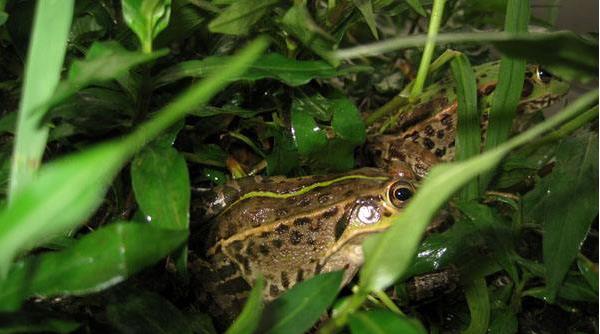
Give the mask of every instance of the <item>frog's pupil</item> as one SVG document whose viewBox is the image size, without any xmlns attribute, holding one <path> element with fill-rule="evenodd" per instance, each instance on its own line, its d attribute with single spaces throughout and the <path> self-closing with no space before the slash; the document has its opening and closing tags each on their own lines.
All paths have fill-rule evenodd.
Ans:
<svg viewBox="0 0 600 334">
<path fill-rule="evenodd" d="M 412 192 L 410 189 L 403 187 L 399 188 L 397 188 L 394 193 L 394 197 L 398 200 L 401 201 L 405 201 L 411 198 L 412 196 Z"/>
</svg>

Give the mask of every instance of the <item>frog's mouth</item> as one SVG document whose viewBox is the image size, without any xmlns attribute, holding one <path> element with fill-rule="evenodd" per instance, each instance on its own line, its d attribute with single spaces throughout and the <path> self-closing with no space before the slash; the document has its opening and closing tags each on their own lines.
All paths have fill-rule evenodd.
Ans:
<svg viewBox="0 0 600 334">
<path fill-rule="evenodd" d="M 553 94 L 547 95 L 541 98 L 530 100 L 523 101 L 519 105 L 519 110 L 524 113 L 530 113 L 538 111 L 547 107 L 553 104 L 558 101 L 568 93 L 566 92 L 562 94 Z"/>
</svg>

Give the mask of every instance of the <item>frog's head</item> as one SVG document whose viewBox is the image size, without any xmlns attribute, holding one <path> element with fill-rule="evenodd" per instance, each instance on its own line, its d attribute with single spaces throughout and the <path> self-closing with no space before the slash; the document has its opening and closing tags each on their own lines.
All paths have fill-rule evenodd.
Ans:
<svg viewBox="0 0 600 334">
<path fill-rule="evenodd" d="M 557 101 L 568 92 L 570 87 L 569 83 L 538 65 L 527 65 L 524 84 L 519 105 L 520 110 L 528 113 L 537 111 L 547 107 Z"/>
<path fill-rule="evenodd" d="M 345 213 L 343 219 L 343 229 L 339 230 L 336 225 L 336 242 L 328 251 L 323 261 L 330 270 L 342 268 L 355 268 L 362 263 L 362 243 L 367 236 L 382 232 L 392 225 L 394 218 L 402 213 L 403 209 L 407 206 L 416 190 L 417 184 L 417 179 L 409 165 L 397 163 L 385 173 L 391 176 L 381 183 L 374 192 L 364 192 L 353 200 L 352 204 L 345 207 Z"/>
</svg>

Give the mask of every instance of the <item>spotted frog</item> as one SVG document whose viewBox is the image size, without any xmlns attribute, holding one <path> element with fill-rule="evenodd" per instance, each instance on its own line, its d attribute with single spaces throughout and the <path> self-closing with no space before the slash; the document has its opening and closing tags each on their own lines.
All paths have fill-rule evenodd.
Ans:
<svg viewBox="0 0 600 334">
<path fill-rule="evenodd" d="M 366 151 L 376 166 L 385 167 L 399 161 L 411 165 L 418 177 L 424 177 L 432 166 L 438 163 L 454 160 L 457 123 L 457 105 L 454 81 L 449 77 L 440 82 L 430 86 L 425 90 L 417 104 L 403 108 L 370 126 L 366 147 Z M 534 116 L 540 116 L 536 112 L 557 101 L 568 92 L 569 84 L 537 65 L 527 65 L 526 75 L 513 129 L 517 132 L 523 130 Z M 482 133 L 485 138 L 488 120 L 488 115 L 497 82 L 499 65 L 497 61 L 474 67 L 478 91 L 478 96 Z"/>
<path fill-rule="evenodd" d="M 238 313 L 253 284 L 259 275 L 263 275 L 266 283 L 263 295 L 266 300 L 271 300 L 298 283 L 320 273 L 345 269 L 344 285 L 352 278 L 363 261 L 362 242 L 367 236 L 385 230 L 396 215 L 400 214 L 416 189 L 415 177 L 409 167 L 397 167 L 393 170 L 387 171 L 374 168 L 364 168 L 341 174 L 292 178 L 255 176 L 231 181 L 215 188 L 205 197 L 204 212 L 200 220 L 209 222 L 210 227 L 204 236 L 205 271 L 201 275 L 204 290 L 210 294 L 218 309 L 211 311 L 226 320 L 230 320 Z"/>
</svg>

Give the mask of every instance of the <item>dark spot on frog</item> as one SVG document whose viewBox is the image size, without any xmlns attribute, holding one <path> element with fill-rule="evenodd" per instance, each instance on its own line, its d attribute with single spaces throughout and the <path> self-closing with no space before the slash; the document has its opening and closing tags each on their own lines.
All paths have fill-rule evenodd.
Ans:
<svg viewBox="0 0 600 334">
<path fill-rule="evenodd" d="M 296 226 L 303 226 L 311 223 L 311 219 L 304 217 L 303 218 L 299 218 L 295 219 L 293 223 L 295 227 Z"/>
<path fill-rule="evenodd" d="M 326 193 L 322 193 L 318 198 L 319 205 L 320 204 L 324 204 L 331 200 L 332 196 L 333 195 Z"/>
<path fill-rule="evenodd" d="M 455 145 L 455 141 L 454 140 L 451 142 L 450 143 L 448 146 L 449 147 L 454 147 Z"/>
<path fill-rule="evenodd" d="M 452 117 L 451 115 L 446 113 L 442 117 L 441 122 L 444 126 L 449 127 L 447 126 L 452 126 Z"/>
<path fill-rule="evenodd" d="M 272 297 L 276 297 L 279 293 L 280 290 L 279 289 L 276 285 L 272 284 L 271 283 L 269 290 L 270 296 Z"/>
<path fill-rule="evenodd" d="M 446 148 L 439 148 L 435 150 L 435 154 L 436 156 L 441 158 L 442 157 L 446 154 Z"/>
<path fill-rule="evenodd" d="M 440 94 L 443 95 L 445 95 L 447 93 L 447 89 L 445 88 L 441 88 L 440 90 Z"/>
<path fill-rule="evenodd" d="M 304 273 L 303 269 L 298 269 L 298 270 L 296 274 L 296 280 L 297 284 L 298 282 L 302 282 L 304 279 Z"/>
<path fill-rule="evenodd" d="M 274 247 L 275 246 L 277 248 L 281 248 L 283 244 L 282 240 L 278 239 L 274 239 L 271 241 Z"/>
<path fill-rule="evenodd" d="M 302 240 L 302 235 L 299 231 L 295 230 L 293 230 L 290 235 L 290 243 L 293 245 L 298 245 Z"/>
<path fill-rule="evenodd" d="M 387 210 L 386 209 L 383 213 L 384 217 L 390 217 L 392 214 L 393 213 Z"/>
<path fill-rule="evenodd" d="M 525 75 L 528 79 L 529 78 L 533 77 L 533 73 L 530 71 L 526 71 Z"/>
<path fill-rule="evenodd" d="M 394 156 L 397 156 L 400 161 L 405 162 L 407 161 L 407 157 L 405 153 L 401 152 L 398 152 L 398 154 Z"/>
<path fill-rule="evenodd" d="M 321 215 L 321 219 L 329 219 L 337 214 L 339 210 L 337 207 L 332 207 L 326 211 Z"/>
<path fill-rule="evenodd" d="M 288 210 L 284 208 L 281 208 L 277 209 L 275 213 L 277 217 L 282 218 L 280 217 L 284 217 L 288 214 Z"/>
<path fill-rule="evenodd" d="M 308 197 L 304 197 L 300 201 L 299 200 L 297 205 L 301 207 L 305 207 L 310 205 L 311 203 L 311 199 Z"/>
<path fill-rule="evenodd" d="M 262 255 L 267 256 L 269 255 L 269 247 L 264 244 L 260 244 L 258 248 L 259 251 Z"/>
<path fill-rule="evenodd" d="M 435 131 L 431 125 L 427 125 L 424 130 L 425 135 L 428 137 L 430 137 L 434 135 Z"/>
<path fill-rule="evenodd" d="M 322 266 L 318 261 L 315 267 L 315 275 L 320 273 L 323 268 L 323 264 Z"/>
<path fill-rule="evenodd" d="M 276 227 L 275 232 L 281 235 L 287 233 L 289 230 L 289 226 L 288 226 L 284 224 L 280 224 Z"/>
<path fill-rule="evenodd" d="M 435 143 L 430 139 L 428 138 L 424 138 L 423 143 L 426 148 L 430 150 L 434 148 L 435 147 Z"/>
<path fill-rule="evenodd" d="M 344 195 L 344 197 L 350 197 L 354 195 L 354 191 L 352 190 L 348 190 Z"/>
<path fill-rule="evenodd" d="M 481 88 L 480 93 L 483 96 L 487 96 L 491 94 L 495 91 L 496 87 L 496 85 L 494 84 L 489 84 L 491 85 L 487 85 Z"/>
<path fill-rule="evenodd" d="M 287 272 L 283 271 L 280 274 L 282 285 L 284 289 L 287 289 L 289 286 L 289 280 Z"/>
<path fill-rule="evenodd" d="M 237 252 L 241 251 L 241 250 L 243 246 L 243 242 L 239 240 L 236 240 L 232 242 L 231 246 L 233 250 Z"/>
<path fill-rule="evenodd" d="M 485 79 L 483 78 L 487 78 L 487 73 L 482 73 L 480 76 L 480 78 Z"/>
<path fill-rule="evenodd" d="M 347 218 L 346 217 L 342 217 L 341 219 L 336 222 L 335 229 L 334 228 L 335 235 L 335 239 L 336 241 L 340 239 L 344 232 L 349 222 Z"/>
<path fill-rule="evenodd" d="M 445 131 L 443 129 L 439 129 L 437 132 L 437 138 L 442 139 L 443 139 L 445 135 Z"/>
<path fill-rule="evenodd" d="M 260 237 L 264 239 L 268 239 L 270 237 L 271 233 L 272 232 L 262 232 L 260 235 Z"/>
<path fill-rule="evenodd" d="M 250 270 L 250 263 L 249 258 L 240 254 L 235 254 L 235 259 L 240 263 L 241 263 L 245 271 L 249 272 Z"/>
<path fill-rule="evenodd" d="M 237 272 L 237 266 L 231 263 L 227 265 L 220 268 L 218 268 L 217 273 L 218 277 L 221 279 L 227 278 L 231 276 L 235 273 Z"/>
<path fill-rule="evenodd" d="M 222 292 L 227 295 L 232 295 L 250 290 L 251 286 L 241 277 L 237 277 L 228 281 L 224 282 L 217 287 Z"/>
<path fill-rule="evenodd" d="M 523 88 L 522 90 L 521 97 L 524 98 L 529 97 L 532 93 L 534 89 L 534 86 L 530 79 L 526 79 L 524 82 Z"/>
<path fill-rule="evenodd" d="M 418 132 L 416 131 L 414 131 L 410 136 L 410 137 L 413 142 L 417 141 L 419 137 L 420 137 Z"/>
</svg>

